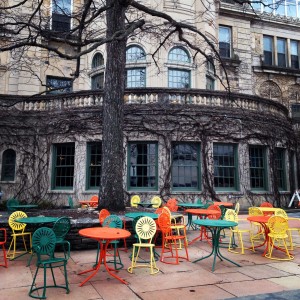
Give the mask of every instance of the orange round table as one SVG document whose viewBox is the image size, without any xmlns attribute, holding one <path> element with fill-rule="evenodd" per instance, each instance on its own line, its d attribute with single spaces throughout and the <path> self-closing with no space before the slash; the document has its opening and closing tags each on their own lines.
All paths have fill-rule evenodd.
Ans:
<svg viewBox="0 0 300 300">
<path fill-rule="evenodd" d="M 215 201 L 214 204 L 214 205 L 218 205 L 218 206 L 222 205 L 227 208 L 233 207 L 233 203 L 227 202 L 219 202 Z"/>
<path fill-rule="evenodd" d="M 187 213 L 192 215 L 196 215 L 201 219 L 205 218 L 210 215 L 216 215 L 221 213 L 217 210 L 209 209 L 187 209 L 186 211 Z M 200 235 L 192 240 L 192 241 L 188 243 L 191 244 L 198 240 L 202 240 L 203 234 L 205 235 L 206 230 L 205 229 L 205 228 L 201 226 L 200 231 Z"/>
<path fill-rule="evenodd" d="M 106 254 L 107 248 L 109 244 L 112 240 L 123 239 L 128 237 L 132 234 L 128 231 L 123 229 L 116 228 L 100 227 L 95 227 L 91 228 L 87 228 L 79 230 L 79 235 L 96 240 L 98 241 L 100 248 L 100 253 L 98 262 L 96 266 L 92 268 L 79 273 L 79 275 L 84 274 L 90 272 L 94 272 L 89 276 L 82 282 L 78 285 L 81 286 L 93 277 L 99 271 L 102 261 L 106 269 L 109 274 L 125 284 L 127 284 L 126 282 L 115 274 L 111 273 L 114 269 L 109 268 L 106 262 Z"/>
</svg>

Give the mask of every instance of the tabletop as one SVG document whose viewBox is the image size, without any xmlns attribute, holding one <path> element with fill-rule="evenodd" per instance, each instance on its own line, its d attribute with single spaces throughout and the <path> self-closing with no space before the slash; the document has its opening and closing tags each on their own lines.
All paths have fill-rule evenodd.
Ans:
<svg viewBox="0 0 300 300">
<path fill-rule="evenodd" d="M 246 219 L 253 222 L 263 223 L 267 223 L 270 217 L 271 216 L 250 216 Z"/>
<path fill-rule="evenodd" d="M 233 207 L 233 203 L 227 202 L 214 202 L 214 205 L 219 205 L 217 206 L 223 205 L 225 207 Z"/>
<path fill-rule="evenodd" d="M 201 226 L 214 227 L 218 227 L 223 228 L 234 227 L 238 225 L 238 223 L 230 221 L 224 220 L 206 219 L 198 219 L 192 222 L 196 224 L 197 225 Z"/>
<path fill-rule="evenodd" d="M 212 215 L 221 213 L 217 210 L 209 209 L 187 209 L 186 212 L 189 213 L 199 215 L 203 215 L 201 214 L 207 215 Z"/>
<path fill-rule="evenodd" d="M 121 239 L 129 237 L 131 234 L 130 232 L 124 229 L 117 228 L 101 227 L 94 227 L 90 228 L 87 228 L 79 230 L 79 235 L 90 238 L 100 240 L 110 240 Z"/>
<path fill-rule="evenodd" d="M 32 208 L 36 208 L 39 206 L 35 204 L 19 204 L 17 205 L 12 205 L 9 207 L 16 209 L 20 209 L 18 208 L 24 209 L 28 208 L 28 209 Z"/>
<path fill-rule="evenodd" d="M 178 208 L 179 207 L 188 208 L 203 208 L 204 206 L 204 204 L 200 203 L 202 204 L 198 203 L 177 203 Z"/>
<path fill-rule="evenodd" d="M 37 217 L 33 217 L 19 218 L 15 220 L 16 222 L 30 224 L 39 224 L 48 223 L 52 223 L 56 222 L 59 218 L 57 217 L 47 217 L 35 216 Z"/>
<path fill-rule="evenodd" d="M 138 217 L 142 216 L 140 217 L 145 217 L 145 216 L 155 219 L 157 219 L 159 215 L 155 213 L 147 212 L 133 212 L 129 213 L 126 213 L 125 215 L 126 217 L 134 219 L 134 218 Z"/>
</svg>

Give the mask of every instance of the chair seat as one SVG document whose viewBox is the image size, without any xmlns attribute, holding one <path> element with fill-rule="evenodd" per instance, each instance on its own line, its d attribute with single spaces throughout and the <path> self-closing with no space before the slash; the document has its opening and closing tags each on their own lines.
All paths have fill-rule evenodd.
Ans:
<svg viewBox="0 0 300 300">
<path fill-rule="evenodd" d="M 284 239 L 288 237 L 288 234 L 275 234 L 269 233 L 269 235 L 268 233 L 269 237 L 273 238 L 277 238 Z"/>
<path fill-rule="evenodd" d="M 155 247 L 155 244 L 149 243 L 134 243 L 133 246 L 140 247 L 149 247 L 147 248 L 151 247 Z"/>
</svg>

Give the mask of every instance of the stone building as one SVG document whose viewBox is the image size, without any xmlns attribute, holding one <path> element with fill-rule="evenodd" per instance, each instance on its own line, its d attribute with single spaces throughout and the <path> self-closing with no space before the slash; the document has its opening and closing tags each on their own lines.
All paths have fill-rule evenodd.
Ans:
<svg viewBox="0 0 300 300">
<path fill-rule="evenodd" d="M 297 145 L 300 80 L 299 56 L 300 46 L 300 11 L 297 0 L 285 1 L 274 10 L 255 2 L 253 8 L 230 1 L 202 2 L 190 0 L 176 1 L 155 1 L 156 8 L 190 24 L 200 31 L 218 51 L 220 57 L 216 56 L 209 47 L 202 49 L 206 57 L 198 55 L 183 42 L 174 40 L 159 49 L 154 61 L 151 56 L 158 46 L 147 35 L 133 36 L 128 40 L 126 56 L 126 77 L 124 141 L 124 151 L 126 158 L 124 168 L 124 190 L 129 201 L 130 196 L 138 192 L 144 200 L 158 194 L 165 200 L 172 196 L 181 201 L 216 198 L 235 202 L 240 201 L 244 206 L 257 204 L 266 200 L 282 206 L 287 205 L 294 190 L 298 188 L 298 164 L 299 158 Z M 73 82 L 70 75 L 74 62 L 50 57 L 41 50 L 29 51 L 28 58 L 39 57 L 39 62 L 31 65 L 32 73 L 26 70 L 13 61 L 13 53 L 0 53 L 0 90 L 2 107 L 0 117 L 0 186 L 5 200 L 13 196 L 24 200 L 57 204 L 65 203 L 68 195 L 72 196 L 75 202 L 97 193 L 100 182 L 101 166 L 102 106 L 106 53 L 104 47 L 99 47 L 82 58 L 80 77 Z M 65 26 L 67 31 L 72 24 L 52 9 L 51 27 Z M 194 43 L 201 47 L 202 41 L 195 36 Z M 64 5 L 71 7 L 71 1 L 63 0 Z M 140 1 L 150 6 L 150 1 Z M 30 97 L 44 92 L 48 92 L 39 96 Z"/>
</svg>

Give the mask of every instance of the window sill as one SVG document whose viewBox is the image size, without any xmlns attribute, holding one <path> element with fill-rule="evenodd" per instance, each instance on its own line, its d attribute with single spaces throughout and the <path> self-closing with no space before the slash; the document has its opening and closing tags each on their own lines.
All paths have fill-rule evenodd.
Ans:
<svg viewBox="0 0 300 300">
<path fill-rule="evenodd" d="M 239 67 L 239 66 L 241 62 L 241 59 L 240 61 L 237 55 L 235 58 L 231 58 L 221 57 L 221 62 L 227 67 Z"/>
<path fill-rule="evenodd" d="M 300 76 L 300 69 L 286 68 L 288 67 L 284 68 L 280 67 L 271 65 L 266 65 L 262 64 L 261 66 L 253 66 L 253 71 L 256 72 L 262 72 L 274 74 L 292 75 L 296 76 Z"/>
</svg>

